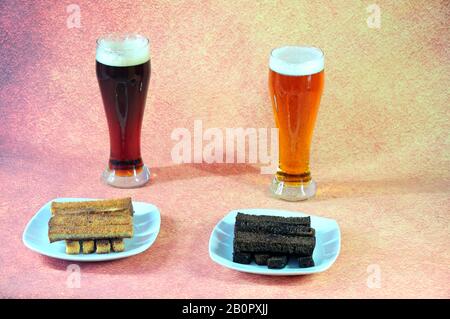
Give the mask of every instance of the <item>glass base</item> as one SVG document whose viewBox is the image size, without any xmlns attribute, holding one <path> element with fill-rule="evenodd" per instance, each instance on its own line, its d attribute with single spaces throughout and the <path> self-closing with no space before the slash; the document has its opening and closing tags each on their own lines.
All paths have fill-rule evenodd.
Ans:
<svg viewBox="0 0 450 319">
<path fill-rule="evenodd" d="M 270 186 L 270 190 L 274 197 L 285 200 L 290 201 L 299 201 L 308 199 L 314 196 L 316 192 L 316 183 L 312 179 L 307 183 L 302 183 L 286 182 L 278 180 L 275 176 Z"/>
<path fill-rule="evenodd" d="M 130 171 L 127 171 L 128 175 L 121 174 L 116 170 L 112 170 L 108 168 L 103 172 L 102 177 L 103 181 L 109 185 L 120 188 L 134 188 L 142 186 L 146 184 L 150 179 L 150 171 L 145 165 L 138 170 L 134 169 Z"/>
</svg>

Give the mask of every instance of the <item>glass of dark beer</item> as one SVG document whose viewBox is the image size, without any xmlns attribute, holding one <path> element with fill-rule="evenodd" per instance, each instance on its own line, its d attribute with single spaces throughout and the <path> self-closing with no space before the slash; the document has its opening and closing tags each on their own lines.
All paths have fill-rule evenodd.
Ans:
<svg viewBox="0 0 450 319">
<path fill-rule="evenodd" d="M 279 130 L 279 166 L 271 185 L 271 191 L 276 197 L 290 201 L 305 200 L 315 195 L 316 185 L 310 174 L 310 152 L 312 137 L 324 85 L 324 54 L 319 48 L 299 46 L 284 46 L 273 50 L 270 57 L 269 66 L 269 90 L 276 124 Z"/>
<path fill-rule="evenodd" d="M 148 39 L 142 35 L 132 34 L 119 35 L 114 33 L 98 39 L 96 50 L 96 72 L 109 128 L 110 146 L 110 156 L 108 165 L 102 176 L 103 180 L 108 184 L 116 187 L 125 188 L 140 187 L 150 180 L 150 170 L 144 165 L 141 155 L 140 145 L 141 139 L 141 129 L 151 70 L 150 61 L 150 44 Z"/>
</svg>

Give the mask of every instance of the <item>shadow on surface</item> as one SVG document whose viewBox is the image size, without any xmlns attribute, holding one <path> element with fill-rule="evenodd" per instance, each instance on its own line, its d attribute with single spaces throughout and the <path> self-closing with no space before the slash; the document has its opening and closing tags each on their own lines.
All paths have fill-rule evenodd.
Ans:
<svg viewBox="0 0 450 319">
<path fill-rule="evenodd" d="M 210 164 L 204 163 L 198 164 L 182 164 L 163 167 L 154 167 L 150 169 L 153 177 L 153 183 L 161 183 L 179 180 L 189 179 L 207 176 L 222 176 L 245 175 L 249 174 L 257 176 L 260 172 L 260 168 L 247 164 L 220 164 L 214 163 Z"/>
<path fill-rule="evenodd" d="M 326 200 L 338 198 L 349 198 L 376 195 L 390 195 L 416 193 L 438 193 L 450 187 L 450 183 L 443 180 L 437 180 L 435 179 L 427 180 L 420 178 L 407 178 L 405 179 L 397 178 L 387 179 L 361 181 L 318 181 L 317 194 L 313 200 Z"/>
</svg>

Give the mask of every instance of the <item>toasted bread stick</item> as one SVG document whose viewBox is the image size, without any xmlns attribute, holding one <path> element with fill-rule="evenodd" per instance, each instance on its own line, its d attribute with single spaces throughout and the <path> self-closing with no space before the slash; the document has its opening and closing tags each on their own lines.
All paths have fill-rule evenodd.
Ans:
<svg viewBox="0 0 450 319">
<path fill-rule="evenodd" d="M 96 253 L 99 254 L 106 254 L 110 252 L 110 248 L 111 248 L 109 240 L 96 240 Z"/>
<path fill-rule="evenodd" d="M 69 202 L 52 202 L 51 207 L 51 211 L 52 215 L 74 213 L 72 212 L 78 213 L 82 211 L 86 211 L 90 212 L 97 211 L 109 212 L 114 211 L 120 211 L 127 210 L 131 216 L 133 214 L 133 210 L 131 198 L 127 196 L 127 198 L 112 199 L 102 200 L 89 201 Z"/>
<path fill-rule="evenodd" d="M 248 252 L 259 253 L 261 252 L 279 254 L 293 254 L 301 256 L 311 256 L 315 246 L 315 237 L 304 237 L 254 233 L 237 231 L 235 234 L 233 245 L 236 252 Z"/>
<path fill-rule="evenodd" d="M 283 224 L 296 225 L 301 225 L 311 227 L 311 220 L 309 216 L 305 217 L 287 217 L 275 216 L 259 215 L 255 215 L 240 213 L 238 213 L 236 217 L 236 221 L 263 222 L 271 222 Z"/>
<path fill-rule="evenodd" d="M 82 253 L 85 254 L 90 254 L 94 252 L 95 250 L 95 241 L 93 240 L 84 240 L 81 242 L 82 248 Z"/>
<path fill-rule="evenodd" d="M 288 257 L 286 256 L 273 256 L 269 258 L 268 257 L 267 264 L 268 268 L 271 269 L 280 269 L 284 268 L 287 264 L 288 260 Z"/>
<path fill-rule="evenodd" d="M 236 231 L 243 231 L 259 233 L 268 233 L 285 235 L 300 236 L 314 236 L 315 232 L 314 229 L 308 226 L 293 224 L 283 223 L 272 221 L 243 220 L 237 219 L 235 225 Z"/>
<path fill-rule="evenodd" d="M 125 250 L 124 240 L 122 239 L 111 239 L 111 246 L 113 251 L 116 252 L 121 252 Z"/>
<path fill-rule="evenodd" d="M 256 254 L 255 255 L 255 263 L 258 265 L 267 265 L 268 260 L 271 256 L 270 254 L 260 253 Z"/>
<path fill-rule="evenodd" d="M 251 253 L 233 252 L 233 262 L 239 263 L 242 264 L 250 264 L 252 259 L 252 255 Z"/>
<path fill-rule="evenodd" d="M 94 227 L 88 226 L 53 226 L 49 228 L 49 238 L 50 242 L 61 240 L 83 240 L 95 238 L 96 239 L 123 238 L 131 238 L 133 235 L 133 226 L 131 223 L 127 225 L 106 225 Z"/>
<path fill-rule="evenodd" d="M 66 214 L 59 214 L 52 217 L 49 222 L 49 227 L 56 226 L 88 226 L 95 227 L 99 225 L 124 225 L 132 223 L 133 217 L 124 211 L 118 211 L 116 212 L 85 212 Z"/>
<path fill-rule="evenodd" d="M 66 253 L 69 254 L 79 254 L 80 252 L 80 245 L 79 241 L 75 241 L 67 240 L 66 243 Z"/>
<path fill-rule="evenodd" d="M 308 256 L 304 257 L 298 257 L 299 267 L 301 268 L 314 267 L 314 261 L 312 257 L 313 256 Z"/>
</svg>

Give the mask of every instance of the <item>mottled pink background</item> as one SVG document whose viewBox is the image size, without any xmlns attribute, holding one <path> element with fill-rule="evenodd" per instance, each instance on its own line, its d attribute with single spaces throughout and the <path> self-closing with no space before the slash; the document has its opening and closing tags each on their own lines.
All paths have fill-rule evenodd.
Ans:
<svg viewBox="0 0 450 319">
<path fill-rule="evenodd" d="M 381 7 L 382 23 L 380 29 L 367 28 L 367 7 L 371 1 L 18 1 L 0 1 L 0 230 L 3 240 L 0 250 L 0 297 L 233 297 L 237 298 L 376 297 L 450 297 L 450 252 L 450 219 L 449 88 L 450 65 L 448 24 L 450 13 L 449 1 L 375 1 Z M 179 126 L 192 130 L 194 120 L 202 118 L 204 127 L 270 127 L 274 125 L 267 91 L 268 55 L 272 48 L 284 44 L 311 44 L 321 47 L 326 55 L 326 85 L 315 133 L 312 154 L 312 171 L 320 189 L 316 198 L 306 202 L 290 203 L 271 198 L 266 189 L 272 177 L 260 174 L 254 165 L 173 165 L 170 155 L 172 130 Z M 66 285 L 68 262 L 47 258 L 28 250 L 20 240 L 27 222 L 42 205 L 56 197 L 112 197 L 126 195 L 155 204 L 162 210 L 162 229 L 154 246 L 143 254 L 115 262 L 81 264 L 81 289 L 69 289 Z M 342 230 L 342 251 L 335 265 L 326 272 L 312 276 L 278 278 L 249 275 L 226 269 L 212 262 L 208 255 L 208 241 L 213 225 L 231 209 L 251 207 L 290 209 L 337 219 Z M 108 132 L 94 69 L 95 39 L 110 31 L 138 31 L 148 36 L 152 43 L 152 73 L 142 138 L 143 158 L 152 169 L 153 181 L 144 188 L 126 191 L 102 185 L 99 176 L 108 159 Z M 81 28 L 68 28 L 66 7 L 73 3 L 81 8 Z M 368 265 L 381 266 L 381 289 L 371 289 L 367 287 Z"/>
</svg>

